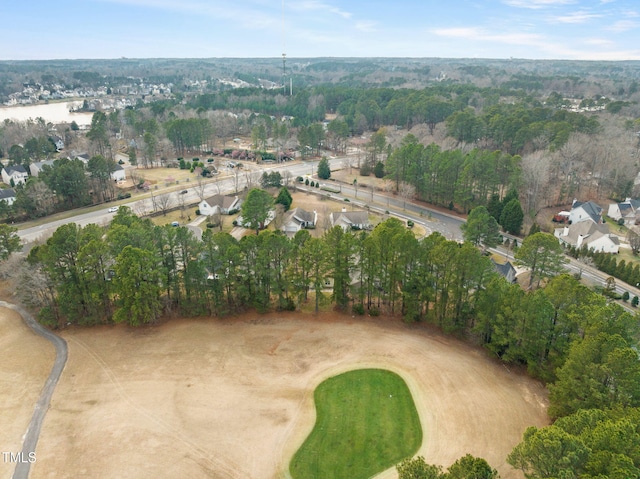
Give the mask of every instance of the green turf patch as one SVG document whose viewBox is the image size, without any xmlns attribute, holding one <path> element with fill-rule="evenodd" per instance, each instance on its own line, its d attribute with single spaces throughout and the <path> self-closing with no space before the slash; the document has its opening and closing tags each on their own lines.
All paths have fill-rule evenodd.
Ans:
<svg viewBox="0 0 640 479">
<path fill-rule="evenodd" d="M 317 416 L 314 429 L 294 456 L 290 465 L 290 473 L 294 479 L 333 478 L 365 479 L 385 470 L 417 452 L 422 442 L 422 431 L 417 411 L 410 392 L 404 380 L 396 374 L 389 371 L 377 369 L 363 369 L 349 372 L 330 378 L 319 385 L 314 394 Z"/>
</svg>

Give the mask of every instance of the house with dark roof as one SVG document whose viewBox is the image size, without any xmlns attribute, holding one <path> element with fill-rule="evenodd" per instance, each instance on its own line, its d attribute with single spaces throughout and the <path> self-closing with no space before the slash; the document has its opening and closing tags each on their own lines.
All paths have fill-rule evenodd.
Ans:
<svg viewBox="0 0 640 479">
<path fill-rule="evenodd" d="M 619 203 L 613 203 L 609 205 L 607 215 L 616 221 L 623 219 L 625 226 L 633 226 L 640 223 L 640 200 L 628 198 L 624 201 Z"/>
<path fill-rule="evenodd" d="M 210 216 L 218 213 L 223 214 L 229 214 L 230 211 L 239 209 L 242 202 L 237 196 L 215 195 L 201 201 L 198 206 L 201 215 Z"/>
<path fill-rule="evenodd" d="M 289 234 L 294 233 L 302 229 L 315 226 L 317 222 L 317 211 L 310 212 L 298 207 L 286 212 L 283 219 L 283 223 L 281 227 L 282 231 Z"/>
<path fill-rule="evenodd" d="M 492 258 L 491 260 L 494 266 L 495 271 L 506 279 L 510 283 L 515 282 L 516 278 L 516 271 L 513 265 L 508 261 L 502 264 L 497 262 Z"/>
<path fill-rule="evenodd" d="M 597 252 L 614 253 L 619 253 L 619 239 L 615 236 L 610 234 L 607 224 L 597 224 L 590 221 L 581 221 L 581 222 L 560 228 L 558 228 L 554 231 L 554 235 L 558 238 L 561 244 L 578 248 L 585 246 L 590 250 Z"/>
<path fill-rule="evenodd" d="M 602 208 L 594 202 L 590 201 L 586 202 L 580 202 L 574 199 L 569 217 L 569 222 L 572 224 L 578 223 L 584 221 L 590 221 L 596 224 L 602 223 Z"/>
<path fill-rule="evenodd" d="M 86 165 L 87 165 L 90 158 L 88 153 L 84 153 L 76 155 L 75 159 L 79 159 L 81 161 Z"/>
<path fill-rule="evenodd" d="M 116 163 L 114 169 L 115 170 L 110 173 L 110 177 L 115 181 L 124 181 L 126 178 L 126 172 L 124 168 L 119 164 Z"/>
<path fill-rule="evenodd" d="M 63 139 L 57 135 L 55 136 L 50 137 L 51 142 L 55 145 L 56 151 L 60 151 L 64 149 L 65 144 Z"/>
<path fill-rule="evenodd" d="M 8 185 L 13 186 L 20 184 L 25 184 L 28 178 L 28 174 L 25 168 L 21 165 L 14 165 L 3 168 L 1 173 L 2 177 L 4 183 Z M 12 184 L 12 179 L 13 181 L 13 185 Z"/>
<path fill-rule="evenodd" d="M 16 194 L 14 189 L 10 188 L 8 189 L 0 189 L 0 201 L 5 201 L 9 206 L 13 204 L 16 198 Z"/>
<path fill-rule="evenodd" d="M 358 229 L 369 229 L 371 225 L 368 218 L 368 213 L 365 211 L 348 211 L 343 207 L 341 212 L 332 212 L 330 215 L 330 221 L 332 226 L 339 226 L 343 228 L 343 230 Z"/>
</svg>

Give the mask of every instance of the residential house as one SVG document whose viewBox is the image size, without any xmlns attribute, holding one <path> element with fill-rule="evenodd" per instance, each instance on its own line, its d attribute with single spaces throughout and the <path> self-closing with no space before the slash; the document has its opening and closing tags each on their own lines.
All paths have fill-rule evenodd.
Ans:
<svg viewBox="0 0 640 479">
<path fill-rule="evenodd" d="M 75 159 L 79 159 L 81 161 L 85 164 L 85 167 L 88 163 L 90 158 L 88 153 L 81 153 L 83 154 L 76 155 Z"/>
<path fill-rule="evenodd" d="M 17 185 L 26 183 L 28 178 L 28 174 L 25 168 L 21 165 L 14 165 L 3 168 L 1 173 L 3 182 L 8 185 L 13 186 Z M 13 181 L 13 185 L 12 184 L 12 179 Z"/>
<path fill-rule="evenodd" d="M 124 168 L 120 165 L 116 163 L 114 171 L 110 173 L 111 178 L 116 182 L 120 181 L 124 181 L 126 178 L 126 172 Z"/>
<path fill-rule="evenodd" d="M 332 212 L 330 215 L 330 221 L 332 226 L 341 226 L 344 230 L 357 229 L 368 229 L 371 225 L 368 218 L 368 213 L 365 211 L 346 211 L 346 208 L 342 208 L 342 212 Z"/>
<path fill-rule="evenodd" d="M 4 201 L 10 206 L 15 202 L 16 196 L 15 190 L 11 188 L 7 189 L 0 189 L 0 201 Z"/>
<path fill-rule="evenodd" d="M 580 202 L 574 199 L 569 217 L 569 223 L 574 224 L 584 221 L 589 221 L 598 224 L 602 223 L 602 213 L 603 209 L 598 205 L 592 201 L 584 202 Z"/>
<path fill-rule="evenodd" d="M 41 161 L 32 163 L 29 165 L 31 176 L 36 177 L 38 177 L 40 173 L 45 165 L 49 166 L 53 168 L 55 160 L 44 160 L 46 161 Z"/>
<path fill-rule="evenodd" d="M 492 257 L 491 260 L 497 273 L 504 277 L 509 283 L 514 283 L 516 279 L 516 271 L 513 265 L 508 261 L 503 264 L 496 262 Z"/>
<path fill-rule="evenodd" d="M 64 145 L 64 141 L 61 137 L 57 136 L 54 136 L 50 138 L 50 139 L 55 146 L 56 150 L 58 152 L 64 149 L 65 143 Z"/>
<path fill-rule="evenodd" d="M 215 195 L 201 201 L 198 206 L 201 215 L 210 216 L 218 213 L 223 214 L 227 214 L 231 211 L 239 209 L 242 202 L 237 196 Z"/>
<path fill-rule="evenodd" d="M 299 207 L 285 213 L 281 229 L 286 233 L 294 233 L 302 229 L 315 226 L 317 222 L 317 213 L 315 210 L 311 213 Z"/>
<path fill-rule="evenodd" d="M 622 203 L 613 203 L 609 205 L 607 215 L 616 221 L 623 219 L 626 226 L 632 226 L 640 223 L 640 200 L 627 198 Z"/>
<path fill-rule="evenodd" d="M 561 244 L 578 248 L 586 247 L 594 252 L 618 253 L 619 249 L 619 241 L 617 237 L 610 234 L 607 224 L 597 224 L 590 221 L 582 221 L 575 224 L 556 229 L 554 234 L 559 240 Z"/>
</svg>

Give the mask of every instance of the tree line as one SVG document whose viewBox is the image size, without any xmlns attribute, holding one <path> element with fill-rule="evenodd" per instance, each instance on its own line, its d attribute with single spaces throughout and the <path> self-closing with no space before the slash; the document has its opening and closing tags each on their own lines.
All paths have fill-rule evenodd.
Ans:
<svg viewBox="0 0 640 479">
<path fill-rule="evenodd" d="M 413 186 L 417 197 L 430 203 L 447 207 L 453 209 L 456 204 L 465 212 L 476 206 L 482 205 L 487 206 L 490 199 L 496 194 L 498 201 L 505 196 L 509 189 L 517 189 L 522 183 L 521 158 L 504 152 L 474 149 L 467 153 L 459 149 L 445 150 L 434 144 L 426 146 L 420 143 L 414 135 L 409 134 L 402 140 L 402 144 L 391 153 L 385 165 L 385 170 L 388 178 L 395 182 L 397 190 L 402 182 Z"/>
<path fill-rule="evenodd" d="M 184 315 L 228 315 L 252 306 L 261 312 L 270 309 L 295 309 L 311 299 L 317 308 L 329 303 L 343 309 L 353 306 L 355 312 L 377 314 L 383 311 L 401 315 L 408 320 L 429 320 L 448 330 L 462 330 L 468 322 L 475 301 L 473 292 L 483 288 L 494 274 L 491 262 L 469 243 L 461 245 L 436 233 L 419 242 L 404 223 L 394 218 L 387 219 L 370 233 L 332 228 L 321 238 L 314 238 L 304 229 L 290 239 L 280 232 L 265 231 L 236 240 L 228 234 L 205 231 L 201 243 L 185 228 L 153 226 L 149 220 L 140 219 L 125 207 L 121 207 L 106 231 L 94 224 L 82 228 L 73 223 L 60 227 L 46 243 L 32 249 L 29 259 L 45 280 L 49 294 L 41 312 L 42 320 L 50 324 L 93 324 L 116 321 L 121 317 L 131 324 L 152 323 L 168 310 Z M 145 289 L 140 301 L 143 307 L 130 297 Z"/>
</svg>

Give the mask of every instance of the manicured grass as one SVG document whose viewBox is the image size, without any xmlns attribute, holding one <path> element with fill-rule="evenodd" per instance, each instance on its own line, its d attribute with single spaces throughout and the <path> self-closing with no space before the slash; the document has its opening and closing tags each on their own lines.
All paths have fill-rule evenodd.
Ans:
<svg viewBox="0 0 640 479">
<path fill-rule="evenodd" d="M 317 416 L 314 429 L 294 456 L 290 465 L 290 473 L 294 479 L 319 479 L 334 478 L 365 479 L 385 470 L 406 458 L 415 455 L 422 442 L 422 430 L 417 411 L 410 392 L 404 380 L 393 372 L 377 369 L 364 369 L 349 372 L 330 378 L 320 384 L 314 393 Z"/>
</svg>

